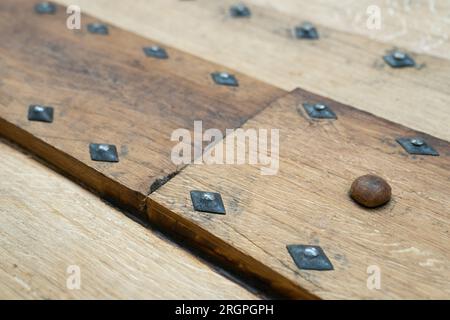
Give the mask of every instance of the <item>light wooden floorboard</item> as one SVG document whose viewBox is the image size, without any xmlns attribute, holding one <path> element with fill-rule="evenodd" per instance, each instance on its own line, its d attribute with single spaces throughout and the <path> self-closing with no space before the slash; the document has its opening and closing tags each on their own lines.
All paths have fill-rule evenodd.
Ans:
<svg viewBox="0 0 450 320">
<path fill-rule="evenodd" d="M 94 195 L 20 151 L 0 140 L 0 299 L 257 299 L 255 295 L 223 276 L 184 250 L 128 218 L 121 212 L 103 202 Z M 71 274 L 67 273 L 69 266 L 79 266 L 81 273 L 81 290 L 68 290 L 66 283 Z"/>
</svg>

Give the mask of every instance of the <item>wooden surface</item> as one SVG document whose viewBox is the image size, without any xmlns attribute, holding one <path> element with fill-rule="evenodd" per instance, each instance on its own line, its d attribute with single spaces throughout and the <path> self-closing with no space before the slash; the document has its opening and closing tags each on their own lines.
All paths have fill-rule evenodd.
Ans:
<svg viewBox="0 0 450 320">
<path fill-rule="evenodd" d="M 381 56 L 398 43 L 421 53 L 408 41 L 372 40 L 366 34 L 308 17 L 314 6 L 297 14 L 291 0 L 277 2 L 275 11 L 272 2 L 251 0 L 254 17 L 250 20 L 232 20 L 225 15 L 230 1 L 136 1 L 130 6 L 118 1 L 80 1 L 83 10 L 111 23 L 225 66 L 221 67 L 170 48 L 171 60 L 163 61 L 144 58 L 141 47 L 155 43 L 112 27 L 108 37 L 94 36 L 85 31 L 86 23 L 97 20 L 83 16 L 83 32 L 65 30 L 65 11 L 60 7 L 56 16 L 37 16 L 32 13 L 33 1 L 7 1 L 0 2 L 0 27 L 2 31 L 0 95 L 0 133 L 21 144 L 110 200 L 138 210 L 147 210 L 151 220 L 166 230 L 173 232 L 231 270 L 240 272 L 251 280 L 258 280 L 287 297 L 318 298 L 412 298 L 449 297 L 448 241 L 449 195 L 448 143 L 426 136 L 442 154 L 439 158 L 409 157 L 393 140 L 393 136 L 412 132 L 347 107 L 332 103 L 340 118 L 335 124 L 311 123 L 298 114 L 297 105 L 308 93 L 299 90 L 278 102 L 246 125 L 282 128 L 281 170 L 276 177 L 260 177 L 258 167 L 189 167 L 150 198 L 148 209 L 145 198 L 159 182 L 181 169 L 170 162 L 170 133 L 177 128 L 192 128 L 193 120 L 203 120 L 205 129 L 238 127 L 287 90 L 301 86 L 445 139 L 450 139 L 448 104 L 449 63 L 445 56 L 435 50 L 413 55 L 422 67 L 408 70 L 391 70 L 381 62 Z M 369 212 L 355 205 L 346 194 L 353 179 L 368 172 L 381 174 L 393 185 L 394 199 L 387 207 Z M 336 271 L 323 273 L 297 271 L 284 246 L 295 242 L 321 244 L 335 266 Z M 188 190 L 208 188 L 222 193 L 229 214 L 224 217 L 213 217 L 192 212 Z M 116 143 L 120 151 L 120 164 L 92 163 L 88 153 L 88 142 Z M 287 30 L 305 19 L 319 24 L 322 39 L 316 43 L 293 40 Z M 33 103 L 52 105 L 57 109 L 54 124 L 30 123 L 26 120 L 27 106 Z M 241 86 L 237 88 L 217 87 L 212 83 L 209 73 L 235 67 Z M 366 286 L 368 265 L 379 266 L 383 275 L 381 291 L 369 291 Z M 109 227 L 103 218 L 88 223 L 94 233 L 107 234 Z M 71 250 L 78 252 L 91 250 L 89 246 L 78 243 Z M 40 251 L 35 256 L 47 261 L 49 251 Z M 130 267 L 125 262 L 113 272 L 119 274 Z M 120 291 L 104 288 L 113 297 L 122 297 Z M 243 73 L 272 84 L 280 90 L 247 77 Z M 28 224 L 22 233 L 37 238 Z M 82 205 L 71 200 L 73 211 L 79 212 Z M 320 1 L 317 7 L 333 8 L 328 1 Z M 26 210 L 16 224 L 23 224 L 29 214 Z M 10 267 L 3 275 L 8 280 L 15 271 Z M 330 148 L 325 139 L 339 144 L 339 148 Z M 59 243 L 64 239 L 73 236 L 69 233 L 60 234 Z M 133 262 L 141 251 L 130 250 Z M 39 281 L 59 281 L 47 275 Z M 125 295 L 133 297 L 134 283 Z M 29 284 L 20 277 L 19 284 Z"/>
<path fill-rule="evenodd" d="M 65 9 L 59 6 L 57 15 L 36 15 L 33 10 L 34 1 L 24 0 L 7 0 L 0 3 L 1 56 L 0 67 L 2 74 L 0 85 L 0 133 L 29 149 L 90 187 L 105 197 L 117 200 L 122 204 L 139 211 L 145 203 L 144 197 L 159 185 L 160 181 L 182 169 L 171 162 L 170 154 L 173 144 L 170 140 L 172 132 L 180 127 L 193 130 L 194 120 L 202 120 L 205 127 L 222 129 L 238 127 L 284 91 L 236 73 L 240 85 L 238 88 L 219 86 L 212 81 L 210 73 L 223 70 L 221 66 L 215 65 L 168 47 L 169 60 L 160 60 L 145 57 L 142 48 L 154 44 L 154 42 L 111 27 L 109 36 L 94 35 L 87 32 L 85 27 L 82 31 L 75 32 L 65 27 L 66 18 Z M 91 142 L 114 144 L 118 147 L 120 162 L 115 164 L 100 163 L 91 161 L 88 147 Z M 52 105 L 55 109 L 55 119 L 52 124 L 27 121 L 27 111 L 30 104 Z M 84 16 L 83 23 L 95 20 Z"/>
<path fill-rule="evenodd" d="M 255 295 L 221 275 L 215 270 L 159 235 L 145 228 L 103 202 L 94 195 L 51 170 L 27 155 L 0 140 L 0 271 L 0 299 L 256 299 Z M 81 272 L 81 290 L 69 290 L 65 284 L 68 278 L 67 267 L 77 265 Z"/>
<path fill-rule="evenodd" d="M 394 46 L 400 46 L 418 53 L 428 54 L 450 60 L 450 22 L 449 18 L 450 10 L 450 3 L 446 1 L 436 1 L 432 0 L 416 1 L 387 0 L 345 0 L 337 2 L 332 0 L 301 1 L 287 0 L 276 1 L 266 0 L 252 0 L 252 4 L 268 7 L 290 16 L 309 17 L 315 22 L 328 28 L 364 36 Z M 381 22 L 380 29 L 368 28 L 367 22 L 372 22 L 367 11 L 373 12 L 373 7 L 379 8 Z"/>
<path fill-rule="evenodd" d="M 209 60 L 237 70 L 286 90 L 291 90 L 298 87 L 320 94 L 426 133 L 450 140 L 450 115 L 448 111 L 450 78 L 449 5 L 444 1 L 417 1 L 349 0 L 337 2 L 333 0 L 310 1 L 302 0 L 249 0 L 245 2 L 251 7 L 253 14 L 252 19 L 231 19 L 228 15 L 228 7 L 237 1 L 231 0 L 203 0 L 189 1 L 167 0 L 134 0 L 132 6 L 121 0 L 57 0 L 61 3 L 80 5 L 83 11 L 92 14 L 113 24 Z M 384 64 L 382 56 L 395 47 L 411 50 L 420 68 L 415 69 L 393 70 Z M 306 19 L 317 24 L 322 38 L 318 41 L 302 41 L 293 39 L 290 29 Z M 377 31 L 365 29 L 366 10 L 369 5 L 378 5 L 382 13 L 382 29 Z"/>
<path fill-rule="evenodd" d="M 211 255 L 223 258 L 222 263 L 254 277 L 259 277 L 288 296 L 304 297 L 304 291 L 324 299 L 409 299 L 448 298 L 450 294 L 449 236 L 450 206 L 450 146 L 447 142 L 425 135 L 420 135 L 441 153 L 439 157 L 409 155 L 394 140 L 399 137 L 419 135 L 413 131 L 349 107 L 298 89 L 275 103 L 245 124 L 244 129 L 280 128 L 280 170 L 275 176 L 262 176 L 258 165 L 214 165 L 190 166 L 150 196 L 148 213 L 150 220 L 194 243 Z M 350 199 L 348 192 L 355 178 L 370 173 L 384 177 L 392 187 L 393 198 L 388 205 L 374 210 L 362 208 Z M 324 272 L 298 270 L 286 249 L 289 244 L 321 245 L 336 270 Z M 189 190 L 219 192 L 223 198 L 227 214 L 223 216 L 193 211 Z M 337 121 L 312 121 L 306 116 L 302 106 L 304 102 L 313 103 L 322 102 L 328 104 L 337 114 Z M 366 284 L 369 276 L 366 269 L 376 265 L 381 271 L 381 290 L 369 290 Z"/>
</svg>

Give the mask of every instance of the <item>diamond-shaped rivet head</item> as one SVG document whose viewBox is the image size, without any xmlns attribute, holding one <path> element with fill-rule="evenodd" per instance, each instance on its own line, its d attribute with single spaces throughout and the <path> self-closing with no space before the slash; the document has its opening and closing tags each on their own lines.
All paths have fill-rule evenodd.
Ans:
<svg viewBox="0 0 450 320">
<path fill-rule="evenodd" d="M 30 105 L 28 111 L 28 120 L 31 121 L 37 121 L 51 123 L 53 122 L 53 117 L 54 111 L 53 107 L 44 106 L 38 105 Z"/>
<path fill-rule="evenodd" d="M 315 26 L 309 22 L 305 22 L 301 25 L 296 27 L 295 30 L 295 34 L 296 38 L 301 39 L 318 39 L 319 35 L 317 30 Z"/>
<path fill-rule="evenodd" d="M 107 25 L 100 23 L 89 23 L 87 27 L 89 32 L 93 34 L 106 35 L 110 34 L 109 33 L 109 29 Z"/>
<path fill-rule="evenodd" d="M 168 59 L 168 55 L 165 49 L 155 45 L 156 46 L 147 47 L 143 48 L 144 52 L 145 53 L 147 57 L 151 57 L 159 59 Z"/>
<path fill-rule="evenodd" d="M 56 5 L 50 2 L 42 2 L 37 4 L 36 4 L 34 8 L 36 13 L 41 14 L 54 14 L 56 11 Z"/>
<path fill-rule="evenodd" d="M 251 16 L 251 12 L 249 8 L 244 4 L 237 4 L 230 7 L 230 13 L 232 17 L 247 17 Z"/>
<path fill-rule="evenodd" d="M 219 85 L 232 86 L 236 87 L 239 86 L 238 82 L 235 76 L 225 72 L 214 72 L 216 73 L 212 73 L 212 77 L 215 83 Z"/>
<path fill-rule="evenodd" d="M 383 56 L 384 61 L 393 68 L 413 67 L 416 65 L 414 60 L 407 54 L 405 52 L 396 50 L 387 55 Z"/>
<path fill-rule="evenodd" d="M 302 245 L 288 245 L 287 247 L 288 251 L 293 259 L 298 268 L 302 270 L 316 270 L 321 271 L 332 270 L 334 269 L 332 264 L 320 246 Z"/>
<path fill-rule="evenodd" d="M 89 147 L 91 159 L 94 161 L 107 162 L 119 162 L 119 160 L 116 145 L 91 143 Z"/>
<path fill-rule="evenodd" d="M 199 191 L 191 191 L 190 194 L 194 209 L 196 211 L 209 213 L 225 215 L 226 214 L 223 202 L 220 194 L 218 193 Z"/>
<path fill-rule="evenodd" d="M 415 137 L 407 137 L 403 138 L 399 138 L 395 140 L 410 154 L 418 155 L 422 155 L 439 156 L 439 153 L 423 139 Z"/>
<path fill-rule="evenodd" d="M 336 114 L 332 111 L 330 107 L 324 104 L 320 103 L 312 104 L 308 103 L 304 103 L 303 106 L 309 117 L 316 119 L 337 119 L 337 118 Z"/>
</svg>

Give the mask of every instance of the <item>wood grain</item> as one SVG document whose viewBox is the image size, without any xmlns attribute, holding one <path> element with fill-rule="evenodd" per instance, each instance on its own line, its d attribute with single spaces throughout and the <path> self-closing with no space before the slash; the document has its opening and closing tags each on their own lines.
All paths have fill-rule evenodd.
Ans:
<svg viewBox="0 0 450 320">
<path fill-rule="evenodd" d="M 48 168 L 26 154 L 0 141 L 0 271 L 0 299 L 257 299 L 255 295 L 226 278 L 204 263 L 158 234 L 145 228 L 103 202 L 94 195 Z M 81 290 L 69 290 L 65 284 L 68 278 L 67 267 L 77 265 L 81 272 Z"/>
<path fill-rule="evenodd" d="M 302 1 L 288 0 L 275 1 L 265 0 L 251 0 L 252 4 L 269 8 L 279 11 L 287 15 L 303 18 L 309 17 L 315 22 L 328 28 L 344 32 L 362 35 L 391 46 L 400 46 L 415 52 L 443 58 L 450 59 L 450 15 L 450 3 L 446 1 L 436 1 L 432 0 L 420 1 L 384 0 L 346 0 L 337 2 L 332 0 Z M 368 28 L 367 23 L 372 21 L 368 13 L 375 7 L 379 9 L 381 21 L 380 29 Z"/>
<path fill-rule="evenodd" d="M 196 244 L 211 255 L 221 258 L 224 265 L 261 279 L 290 297 L 303 297 L 307 294 L 326 299 L 409 299 L 448 298 L 450 294 L 449 233 L 450 209 L 450 146 L 447 142 L 425 135 L 319 96 L 297 89 L 245 124 L 244 129 L 280 129 L 280 168 L 275 176 L 262 176 L 258 165 L 191 165 L 150 197 L 148 213 L 150 220 Z M 386 179 L 392 188 L 393 198 L 389 204 L 378 209 L 366 209 L 356 204 L 348 195 L 352 181 L 364 174 L 375 174 Z M 336 270 L 324 272 L 298 270 L 286 249 L 289 244 L 321 245 Z M 220 192 L 228 215 L 223 216 L 193 211 L 189 190 Z M 442 154 L 438 157 L 408 155 L 395 141 L 396 137 L 421 136 Z M 313 121 L 306 115 L 302 106 L 303 102 L 328 104 L 337 114 L 337 121 Z M 381 272 L 381 289 L 368 290 L 368 267 L 376 266 Z M 230 134 L 224 144 L 233 142 Z"/>
<path fill-rule="evenodd" d="M 110 26 L 110 36 L 93 35 L 84 30 L 75 32 L 67 29 L 65 9 L 60 6 L 56 15 L 36 15 L 33 10 L 34 1 L 24 0 L 17 1 L 7 0 L 0 3 L 1 56 L 0 67 L 2 74 L 0 85 L 0 133 L 27 148 L 93 189 L 103 196 L 138 211 L 145 205 L 145 196 L 169 177 L 182 169 L 170 162 L 171 134 L 177 128 L 193 129 L 194 120 L 202 120 L 205 126 L 225 129 L 239 126 L 277 97 L 281 95 L 283 91 L 238 73 L 236 75 L 240 84 L 238 88 L 219 86 L 212 81 L 210 73 L 225 70 L 220 66 L 199 59 L 171 48 L 166 48 L 171 58 L 165 61 L 145 57 L 142 48 L 156 43 Z M 120 163 L 114 164 L 100 163 L 91 161 L 88 147 L 90 142 L 115 144 L 119 151 Z M 55 121 L 51 124 L 28 122 L 26 115 L 29 104 L 52 105 L 55 109 Z M 84 16 L 82 21 L 86 24 L 97 20 Z"/>
<path fill-rule="evenodd" d="M 297 87 L 326 96 L 420 131 L 428 133 L 443 139 L 450 140 L 450 115 L 448 111 L 450 78 L 448 5 L 441 1 L 430 9 L 426 2 L 349 0 L 339 2 L 328 0 L 315 1 L 297 0 L 250 0 L 245 2 L 253 9 L 252 19 L 233 19 L 228 16 L 228 8 L 235 0 L 198 0 L 194 1 L 156 0 L 150 2 L 143 0 L 135 0 L 132 7 L 122 0 L 58 0 L 66 4 L 79 4 L 83 11 L 94 15 L 121 27 L 239 71 L 286 90 L 292 90 Z M 382 56 L 395 47 L 412 50 L 419 53 L 413 54 L 420 68 L 416 69 L 393 70 L 384 64 Z M 318 26 L 321 37 L 320 41 L 300 41 L 293 39 L 291 29 L 304 20 L 310 20 Z M 369 4 L 381 6 L 383 17 L 383 29 L 376 33 L 365 29 L 364 15 Z"/>
</svg>

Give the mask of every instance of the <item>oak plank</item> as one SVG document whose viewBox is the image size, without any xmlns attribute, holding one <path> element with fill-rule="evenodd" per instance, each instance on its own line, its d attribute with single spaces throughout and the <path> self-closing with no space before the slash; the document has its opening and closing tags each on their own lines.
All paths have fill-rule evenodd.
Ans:
<svg viewBox="0 0 450 320">
<path fill-rule="evenodd" d="M 151 221 L 179 235 L 211 255 L 221 258 L 223 265 L 261 279 L 289 297 L 303 297 L 307 294 L 326 299 L 409 299 L 448 298 L 450 293 L 450 253 L 449 249 L 450 201 L 450 145 L 445 141 L 420 133 L 328 99 L 297 89 L 246 123 L 243 129 L 280 129 L 280 168 L 275 176 L 262 176 L 258 165 L 192 165 L 149 197 L 148 214 Z M 392 187 L 393 199 L 386 206 L 372 210 L 357 205 L 348 195 L 353 179 L 371 173 L 385 178 Z M 321 245 L 336 269 L 324 272 L 298 270 L 285 247 L 291 244 Z M 227 213 L 223 216 L 193 211 L 189 190 L 219 192 L 222 196 Z M 413 156 L 406 153 L 394 140 L 404 136 L 420 136 L 438 150 L 440 157 Z M 327 103 L 337 115 L 337 121 L 312 121 L 301 106 L 305 103 Z M 367 268 L 375 265 L 381 272 L 381 289 L 369 291 Z M 229 135 L 219 147 L 225 148 L 234 137 Z"/>
<path fill-rule="evenodd" d="M 142 47 L 159 44 L 111 26 L 108 36 L 94 35 L 87 32 L 85 25 L 98 19 L 83 16 L 84 29 L 78 32 L 66 29 L 65 8 L 59 6 L 56 15 L 38 15 L 33 12 L 34 1 L 26 0 L 15 1 L 7 0 L 0 3 L 1 56 L 0 67 L 2 74 L 0 85 L 0 133 L 29 149 L 102 195 L 138 211 L 145 205 L 145 196 L 182 168 L 173 164 L 170 159 L 172 131 L 179 128 L 193 129 L 194 120 L 202 120 L 206 126 L 224 129 L 237 127 L 285 92 L 236 72 L 240 86 L 236 88 L 215 85 L 209 74 L 218 71 L 232 71 L 168 47 L 169 60 L 160 60 L 145 57 Z M 91 161 L 88 147 L 90 142 L 114 144 L 118 147 L 120 162 L 115 165 Z M 49 105 L 55 107 L 55 119 L 52 124 L 27 121 L 27 109 L 30 104 Z"/>
<path fill-rule="evenodd" d="M 118 210 L 103 202 L 96 196 L 12 146 L 1 140 L 0 145 L 0 272 L 0 299 L 258 299 L 254 294 L 227 278 L 211 267 L 160 235 L 131 220 Z M 68 278 L 67 267 L 77 265 L 81 272 L 81 290 L 69 290 L 65 284 Z"/>
<path fill-rule="evenodd" d="M 358 26 L 348 25 L 346 18 L 347 11 L 360 13 L 369 4 L 379 4 L 386 14 L 389 10 L 389 6 L 380 1 L 314 1 L 281 0 L 277 1 L 253 0 L 245 1 L 253 10 L 252 19 L 231 19 L 228 15 L 228 8 L 235 0 L 201 0 L 193 1 L 159 0 L 150 1 L 136 0 L 131 7 L 123 1 L 105 0 L 60 0 L 58 2 L 79 4 L 82 10 L 126 29 L 244 73 L 289 91 L 299 87 L 353 106 L 390 120 L 450 141 L 450 115 L 448 111 L 450 75 L 448 28 L 448 6 L 442 2 L 436 4 L 434 11 L 429 11 L 424 3 L 416 5 L 411 3 L 411 10 L 407 11 L 400 7 L 399 0 L 392 20 L 389 14 L 384 20 L 387 29 L 372 38 Z M 417 69 L 393 70 L 384 64 L 382 56 L 394 47 L 413 50 L 413 56 L 421 67 Z M 321 34 L 321 41 L 298 41 L 293 39 L 291 29 L 304 20 L 310 20 L 317 25 Z M 408 34 L 384 42 L 383 38 L 403 20 L 408 22 Z M 334 21 L 333 14 L 343 14 L 344 22 Z M 424 53 L 426 45 L 432 46 L 435 41 L 442 44 Z M 423 35 L 423 30 L 430 30 L 430 34 Z M 433 24 L 439 22 L 439 26 L 435 28 Z"/>
<path fill-rule="evenodd" d="M 341 31 L 365 36 L 383 43 L 404 48 L 417 53 L 426 54 L 441 58 L 450 59 L 450 22 L 449 18 L 450 6 L 448 1 L 406 1 L 396 0 L 392 1 L 378 0 L 346 0 L 337 2 L 332 0 L 305 1 L 287 0 L 276 1 L 264 0 L 251 0 L 250 3 L 279 11 L 287 15 L 311 19 L 315 22 L 328 28 Z M 373 21 L 369 19 L 373 12 L 374 7 L 379 9 L 381 21 L 380 29 L 368 28 L 368 20 L 370 25 Z"/>
</svg>

